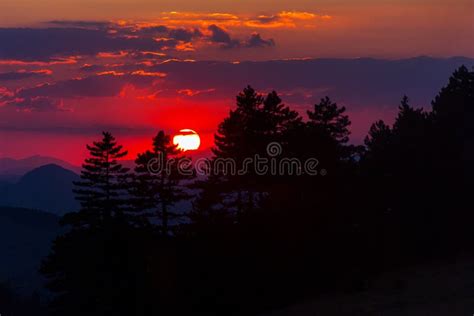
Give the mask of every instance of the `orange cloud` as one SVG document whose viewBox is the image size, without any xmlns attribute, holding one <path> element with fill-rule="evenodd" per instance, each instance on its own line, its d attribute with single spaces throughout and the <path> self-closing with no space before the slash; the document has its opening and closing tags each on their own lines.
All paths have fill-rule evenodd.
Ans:
<svg viewBox="0 0 474 316">
<path fill-rule="evenodd" d="M 121 58 L 126 57 L 129 55 L 128 52 L 122 51 L 118 51 L 120 52 L 99 52 L 97 55 L 98 58 Z"/>
<path fill-rule="evenodd" d="M 1 107 L 7 104 L 9 99 L 13 97 L 14 95 L 14 93 L 6 88 L 0 86 L 0 107 Z"/>
<path fill-rule="evenodd" d="M 3 60 L 0 59 L 0 65 L 13 66 L 46 66 L 57 65 L 76 64 L 79 58 L 80 57 L 74 56 L 70 56 L 72 57 L 64 58 L 56 58 L 55 60 L 49 61 L 31 61 L 13 60 L 9 59 Z"/>
<path fill-rule="evenodd" d="M 162 72 L 147 72 L 143 70 L 138 70 L 131 73 L 133 75 L 141 76 L 158 77 L 163 78 L 167 76 L 167 74 Z"/>
<path fill-rule="evenodd" d="M 195 51 L 195 49 L 192 43 L 190 42 L 181 42 L 175 46 L 175 49 L 179 51 L 186 52 Z"/>
<path fill-rule="evenodd" d="M 328 15 L 319 15 L 314 13 L 301 11 L 283 11 L 277 14 L 268 16 L 269 15 L 260 15 L 255 18 L 244 21 L 244 25 L 248 27 L 261 28 L 294 28 L 300 26 L 300 23 L 305 22 L 304 26 L 312 26 L 316 25 L 317 20 L 327 20 L 332 17 Z"/>
<path fill-rule="evenodd" d="M 190 97 L 205 93 L 210 93 L 215 91 L 217 89 L 212 88 L 211 89 L 201 90 L 183 89 L 181 89 L 177 91 L 178 93 L 186 96 L 190 96 Z"/>
<path fill-rule="evenodd" d="M 17 71 L 19 73 L 30 73 L 46 75 L 52 75 L 53 71 L 49 69 L 45 69 L 33 70 L 30 71 L 25 69 L 22 69 Z"/>
<path fill-rule="evenodd" d="M 122 72 L 110 71 L 102 71 L 104 72 L 100 72 L 96 74 L 100 76 L 105 76 L 109 75 L 114 76 L 122 76 L 126 74 Z"/>
<path fill-rule="evenodd" d="M 262 14 L 257 16 L 245 15 L 240 15 L 222 12 L 207 13 L 170 11 L 160 13 L 156 19 L 152 21 L 145 21 L 137 22 L 120 20 L 115 22 L 119 27 L 131 28 L 137 30 L 145 28 L 158 27 L 164 25 L 171 28 L 180 26 L 197 27 L 204 29 L 211 25 L 215 24 L 221 27 L 230 27 L 275 28 L 292 28 L 298 26 L 298 24 L 304 21 L 309 22 L 314 22 L 318 20 L 329 20 L 331 17 L 327 15 L 320 15 L 315 13 L 303 11 L 283 11 L 269 15 Z"/>
<path fill-rule="evenodd" d="M 311 20 L 316 18 L 318 16 L 315 14 L 307 12 L 289 11 L 283 11 L 278 14 L 279 17 L 284 18 L 294 19 L 301 20 Z"/>
<path fill-rule="evenodd" d="M 225 26 L 237 26 L 241 25 L 241 18 L 235 14 L 227 13 L 205 13 L 183 12 L 178 12 L 174 11 L 172 12 L 165 12 L 161 13 L 161 19 L 168 25 L 191 25 L 195 26 L 197 25 L 204 28 L 210 25 L 215 24 L 219 24 Z"/>
</svg>

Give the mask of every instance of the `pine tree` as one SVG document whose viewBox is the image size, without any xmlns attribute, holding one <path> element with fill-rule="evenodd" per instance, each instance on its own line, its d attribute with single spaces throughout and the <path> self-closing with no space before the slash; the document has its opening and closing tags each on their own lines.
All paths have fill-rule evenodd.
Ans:
<svg viewBox="0 0 474 316">
<path fill-rule="evenodd" d="M 126 153 L 110 133 L 104 132 L 102 140 L 87 146 L 91 156 L 85 160 L 81 174 L 81 181 L 77 182 L 75 192 L 81 204 L 79 212 L 66 214 L 62 220 L 63 224 L 72 225 L 71 229 L 54 240 L 51 252 L 41 265 L 41 272 L 47 279 L 47 288 L 56 295 L 51 303 L 51 315 L 147 315 L 145 302 L 148 297 L 136 293 L 146 293 L 149 277 L 147 269 L 148 236 L 143 232 L 134 228 L 132 224 L 133 218 L 127 216 L 130 202 L 127 190 L 128 169 L 123 167 L 117 160 L 124 157 Z"/>
<path fill-rule="evenodd" d="M 285 147 L 288 142 L 288 131 L 301 122 L 301 117 L 284 104 L 275 91 L 271 92 L 265 97 L 255 91 L 252 87 L 248 86 L 236 96 L 236 109 L 231 111 L 228 116 L 219 126 L 215 138 L 214 157 L 213 162 L 224 159 L 232 159 L 236 171 L 241 170 L 246 159 L 251 159 L 258 155 L 262 157 L 267 157 L 267 146 L 274 141 Z M 215 172 L 213 182 L 221 181 L 221 188 L 225 196 L 221 200 L 225 201 L 227 207 L 234 210 L 237 214 L 254 209 L 265 192 L 265 183 L 268 183 L 268 177 L 261 176 L 256 174 L 254 165 L 249 163 L 244 173 L 238 175 L 234 172 L 225 172 L 216 167 L 212 170 Z"/>
<path fill-rule="evenodd" d="M 335 103 L 331 101 L 329 97 L 321 99 L 320 103 L 314 105 L 314 111 L 307 111 L 309 120 L 308 125 L 312 128 L 316 129 L 318 132 L 326 134 L 339 143 L 344 144 L 348 142 L 350 133 L 349 129 L 348 129 L 351 123 L 348 116 L 344 114 L 347 108 L 343 107 L 340 107 Z"/>
<path fill-rule="evenodd" d="M 184 166 L 191 162 L 176 145 L 172 144 L 170 137 L 161 130 L 153 140 L 152 149 L 138 155 L 135 161 L 136 165 L 134 183 L 130 190 L 135 210 L 150 221 L 154 218 L 159 219 L 159 226 L 163 235 L 167 236 L 174 221 L 186 215 L 172 209 L 177 203 L 186 200 L 190 197 L 185 188 L 184 182 L 193 178 L 194 173 L 190 166 Z"/>
<path fill-rule="evenodd" d="M 99 227 L 114 220 L 123 220 L 128 203 L 126 195 L 127 183 L 129 169 L 122 166 L 117 160 L 127 156 L 127 151 L 124 151 L 122 146 L 118 145 L 114 137 L 108 132 L 103 132 L 103 137 L 101 141 L 96 141 L 91 145 L 87 145 L 90 157 L 86 158 L 81 170 L 81 181 L 75 182 L 75 187 L 74 192 L 82 207 L 78 213 L 71 213 L 66 215 L 63 220 L 64 224 L 69 224 L 75 227 Z"/>
<path fill-rule="evenodd" d="M 320 163 L 320 167 L 333 172 L 339 170 L 340 164 L 352 160 L 356 154 L 360 152 L 361 148 L 352 145 L 348 145 L 350 133 L 349 128 L 351 124 L 348 115 L 345 114 L 346 108 L 340 107 L 328 97 L 324 97 L 319 103 L 315 104 L 313 111 L 307 111 L 308 119 L 305 128 L 304 135 L 302 142 L 310 140 L 309 145 L 301 144 L 303 155 L 307 155 L 317 158 Z"/>
<path fill-rule="evenodd" d="M 457 166 L 462 169 L 454 170 L 445 170 L 444 172 L 456 173 L 463 172 L 462 168 L 470 171 L 470 177 L 474 174 L 474 169 L 470 162 L 474 157 L 474 128 L 472 123 L 474 119 L 474 71 L 469 71 L 467 67 L 463 66 L 454 72 L 450 78 L 448 83 L 435 98 L 432 103 L 434 124 L 436 129 L 436 139 L 443 149 L 438 155 L 448 169 Z M 458 163 L 452 161 L 457 159 Z M 459 164 L 460 160 L 464 163 Z"/>
</svg>

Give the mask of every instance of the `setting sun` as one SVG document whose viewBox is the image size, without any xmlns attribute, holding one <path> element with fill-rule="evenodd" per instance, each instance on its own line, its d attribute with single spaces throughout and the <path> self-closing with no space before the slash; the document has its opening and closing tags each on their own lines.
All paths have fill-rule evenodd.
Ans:
<svg viewBox="0 0 474 316">
<path fill-rule="evenodd" d="M 197 150 L 199 147 L 201 142 L 200 137 L 196 132 L 190 129 L 181 129 L 178 134 L 173 137 L 173 143 L 178 146 L 178 148 L 184 151 L 191 150 Z"/>
</svg>

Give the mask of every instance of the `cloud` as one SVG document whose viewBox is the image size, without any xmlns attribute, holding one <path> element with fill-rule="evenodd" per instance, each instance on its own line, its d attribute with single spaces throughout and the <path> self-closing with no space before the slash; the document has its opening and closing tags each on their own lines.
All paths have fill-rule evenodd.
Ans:
<svg viewBox="0 0 474 316">
<path fill-rule="evenodd" d="M 135 33 L 139 33 L 143 35 L 149 35 L 164 34 L 168 32 L 169 30 L 169 28 L 163 25 L 144 26 L 139 24 L 133 28 Z M 138 30 L 136 29 L 137 27 L 138 29 Z"/>
<path fill-rule="evenodd" d="M 159 18 L 168 25 L 188 25 L 195 26 L 203 28 L 207 28 L 209 25 L 216 24 L 227 27 L 234 26 L 241 26 L 242 22 L 242 17 L 235 14 L 222 12 L 218 13 L 207 13 L 185 12 L 178 12 L 174 11 L 172 12 L 162 12 Z"/>
<path fill-rule="evenodd" d="M 0 81 L 5 81 L 18 80 L 30 78 L 35 77 L 46 77 L 51 75 L 52 71 L 48 69 L 42 69 L 38 70 L 31 70 L 33 71 L 22 70 L 14 71 L 10 72 L 0 73 Z"/>
<path fill-rule="evenodd" d="M 8 104 L 14 104 L 20 111 L 31 112 L 36 112 L 57 111 L 69 111 L 64 106 L 61 100 L 53 99 L 54 98 L 45 97 L 39 96 L 41 97 L 16 98 Z"/>
<path fill-rule="evenodd" d="M 14 96 L 14 93 L 7 88 L 5 87 L 0 86 L 0 107 L 6 105 L 7 101 L 8 100 Z"/>
<path fill-rule="evenodd" d="M 135 51 L 153 51 L 162 49 L 163 45 L 151 38 L 129 38 L 113 35 L 104 30 L 97 30 L 77 28 L 47 28 L 43 29 L 23 28 L 0 28 L 0 59 L 5 59 L 29 61 L 48 61 L 56 57 L 84 55 L 95 55 L 100 52 Z"/>
<path fill-rule="evenodd" d="M 252 33 L 249 39 L 245 41 L 240 41 L 232 38 L 228 32 L 221 28 L 216 25 L 210 25 L 208 28 L 211 33 L 209 40 L 214 43 L 220 44 L 221 47 L 229 49 L 229 48 L 244 47 L 248 48 L 265 47 L 271 47 L 275 46 L 275 42 L 273 39 L 265 40 L 261 38 L 260 34 L 256 33 Z"/>
<path fill-rule="evenodd" d="M 83 78 L 61 81 L 51 84 L 46 84 L 31 88 L 21 90 L 15 95 L 18 97 L 32 97 L 41 96 L 59 98 L 71 98 L 94 97 L 111 97 L 119 95 L 125 85 L 131 85 L 137 88 L 146 88 L 151 86 L 156 77 L 140 76 L 123 74 L 115 72 L 106 72 L 104 73 Z"/>
<path fill-rule="evenodd" d="M 6 61 L 32 63 L 71 62 L 71 59 L 98 55 L 105 58 L 135 57 L 152 58 L 151 56 L 140 56 L 139 52 L 163 53 L 164 51 L 185 52 L 192 52 L 206 45 L 217 44 L 224 48 L 245 47 L 264 47 L 273 46 L 270 40 L 266 41 L 255 37 L 247 41 L 233 38 L 230 31 L 237 29 L 242 34 L 242 27 L 259 27 L 264 25 L 271 26 L 278 23 L 311 18 L 311 13 L 284 12 L 274 16 L 260 16 L 255 19 L 226 13 L 211 13 L 203 14 L 170 12 L 161 14 L 154 22 L 117 21 L 113 22 L 101 21 L 57 20 L 46 22 L 47 28 L 0 28 L 0 62 L 5 63 Z"/>
<path fill-rule="evenodd" d="M 164 73 L 141 72 L 137 72 L 129 74 L 112 71 L 107 71 L 87 77 L 67 80 L 44 84 L 33 87 L 20 89 L 13 92 L 4 88 L 0 89 L 0 104 L 14 106 L 22 110 L 35 111 L 45 111 L 58 110 L 63 111 L 67 109 L 63 104 L 63 100 L 86 98 L 111 97 L 120 96 L 123 92 L 124 88 L 131 86 L 138 89 L 143 89 L 152 88 L 155 81 L 163 78 Z"/>
<path fill-rule="evenodd" d="M 46 22 L 46 24 L 63 27 L 84 28 L 100 29 L 104 29 L 108 28 L 112 25 L 110 22 L 104 21 L 92 21 L 74 20 L 76 21 L 70 20 L 54 20 Z"/>
<path fill-rule="evenodd" d="M 229 13 L 207 13 L 185 12 L 162 12 L 157 18 L 158 21 L 167 25 L 186 25 L 199 27 L 204 29 L 212 25 L 218 25 L 227 28 L 241 27 L 262 28 L 293 28 L 303 24 L 307 26 L 323 20 L 329 20 L 331 17 L 327 15 L 320 15 L 315 13 L 303 11 L 280 11 L 282 12 L 267 14 L 261 14 L 256 16 L 248 15 L 240 15 Z"/>
<path fill-rule="evenodd" d="M 240 46 L 240 45 L 239 41 L 235 40 L 233 40 L 228 32 L 218 26 L 214 24 L 208 27 L 208 29 L 211 33 L 212 34 L 208 37 L 211 42 L 221 44 L 223 47 L 228 48 L 236 47 Z"/>
<path fill-rule="evenodd" d="M 103 71 L 96 74 L 99 76 L 103 76 L 107 75 L 114 76 L 122 76 L 126 74 L 123 72 L 119 72 L 111 70 L 109 71 Z"/>
<path fill-rule="evenodd" d="M 107 68 L 106 67 L 105 65 L 91 64 L 85 64 L 78 69 L 85 72 L 98 72 L 103 71 Z"/>
<path fill-rule="evenodd" d="M 201 32 L 197 29 L 190 30 L 182 28 L 177 28 L 179 29 L 171 29 L 168 34 L 170 37 L 179 41 L 183 41 L 188 42 L 192 41 L 195 38 L 199 38 L 203 36 Z"/>
<path fill-rule="evenodd" d="M 327 15 L 319 15 L 314 13 L 302 11 L 282 11 L 278 13 L 273 15 L 260 15 L 256 17 L 248 19 L 243 22 L 246 26 L 254 28 L 295 28 L 301 25 L 308 26 L 314 26 L 318 21 L 322 20 L 322 21 L 331 19 L 331 16 Z"/>
<path fill-rule="evenodd" d="M 206 93 L 210 93 L 215 92 L 216 89 L 212 88 L 203 90 L 183 89 L 180 89 L 177 91 L 179 95 L 180 94 L 186 96 L 191 97 L 199 95 Z"/>
<path fill-rule="evenodd" d="M 285 18 L 297 20 L 312 20 L 316 18 L 317 16 L 316 14 L 308 12 L 296 11 L 283 11 L 278 14 L 278 16 L 281 18 Z"/>
<path fill-rule="evenodd" d="M 275 42 L 273 39 L 265 40 L 261 38 L 260 34 L 256 33 L 253 33 L 245 44 L 245 47 L 253 48 L 256 47 L 271 47 L 275 46 Z"/>
<path fill-rule="evenodd" d="M 167 76 L 167 74 L 162 72 L 149 72 L 142 70 L 138 70 L 131 73 L 131 75 L 135 76 L 139 76 L 154 77 L 163 78 Z"/>
</svg>

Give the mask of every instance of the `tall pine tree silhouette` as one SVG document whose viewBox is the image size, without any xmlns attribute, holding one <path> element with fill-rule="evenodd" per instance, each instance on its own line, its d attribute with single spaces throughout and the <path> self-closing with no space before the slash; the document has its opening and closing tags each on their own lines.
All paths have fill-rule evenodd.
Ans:
<svg viewBox="0 0 474 316">
<path fill-rule="evenodd" d="M 277 142 L 284 147 L 288 141 L 287 136 L 288 130 L 302 121 L 297 112 L 284 105 L 276 92 L 271 92 L 265 97 L 255 91 L 252 87 L 248 86 L 236 96 L 236 109 L 232 110 L 219 126 L 215 137 L 214 162 L 231 158 L 237 170 L 242 170 L 245 161 L 258 155 L 263 158 L 267 156 L 267 146 L 272 142 Z M 241 174 L 237 174 L 228 170 L 224 171 L 215 166 L 213 171 L 217 172 L 213 175 L 221 181 L 221 187 L 223 192 L 227 190 L 227 196 L 228 206 L 239 214 L 245 211 L 249 211 L 258 206 L 258 201 L 266 190 L 264 185 L 268 181 L 267 177 L 256 174 L 255 162 L 246 164 L 246 170 Z M 219 182 L 213 179 L 213 183 Z"/>
<path fill-rule="evenodd" d="M 123 167 L 117 160 L 124 157 L 126 153 L 110 133 L 104 132 L 101 140 L 87 146 L 90 155 L 85 161 L 81 175 L 81 181 L 77 182 L 75 192 L 81 204 L 79 212 L 66 214 L 62 220 L 63 224 L 69 225 L 73 228 L 55 239 L 50 255 L 42 262 L 41 271 L 47 280 L 47 288 L 55 294 L 51 304 L 51 315 L 133 315 L 146 314 L 146 290 L 149 278 L 146 259 L 148 239 L 144 233 L 134 228 L 127 214 L 129 199 L 127 188 L 128 169 Z"/>
<path fill-rule="evenodd" d="M 349 140 L 350 132 L 349 128 L 351 123 L 347 114 L 345 114 L 347 108 L 339 106 L 328 97 L 325 97 L 318 103 L 314 105 L 313 111 L 307 111 L 308 121 L 306 124 L 306 135 L 311 141 L 311 145 L 304 147 L 306 153 L 314 157 L 318 157 L 323 168 L 329 168 L 335 170 L 339 162 L 344 161 L 352 157 L 355 152 L 357 152 L 358 148 L 347 144 Z"/>
<path fill-rule="evenodd" d="M 185 216 L 184 211 L 178 211 L 174 209 L 177 203 L 190 198 L 185 188 L 183 181 L 193 179 L 194 173 L 191 167 L 189 158 L 185 157 L 180 149 L 171 142 L 170 136 L 165 134 L 163 131 L 159 131 L 157 135 L 153 138 L 152 149 L 138 155 L 135 161 L 136 165 L 135 170 L 135 178 L 132 186 L 130 190 L 135 210 L 143 217 L 149 220 L 155 218 L 159 219 L 159 226 L 163 235 L 166 236 L 170 233 L 170 228 L 176 220 Z"/>
<path fill-rule="evenodd" d="M 126 181 L 129 176 L 129 169 L 122 166 L 117 160 L 126 156 L 128 151 L 124 151 L 122 146 L 118 145 L 114 137 L 108 132 L 103 132 L 103 137 L 101 141 L 96 141 L 91 145 L 87 145 L 90 157 L 86 158 L 81 170 L 81 181 L 75 182 L 75 187 L 74 192 L 81 205 L 80 212 L 67 214 L 63 219 L 64 223 L 72 225 L 76 227 L 87 226 L 100 226 L 107 223 L 112 220 L 124 220 L 128 202 L 125 196 L 127 185 Z"/>
</svg>

